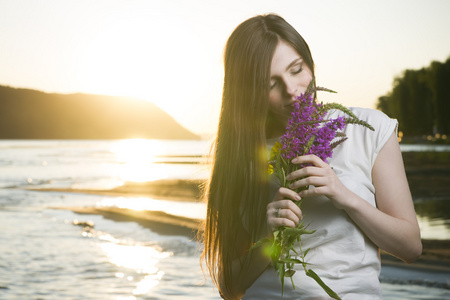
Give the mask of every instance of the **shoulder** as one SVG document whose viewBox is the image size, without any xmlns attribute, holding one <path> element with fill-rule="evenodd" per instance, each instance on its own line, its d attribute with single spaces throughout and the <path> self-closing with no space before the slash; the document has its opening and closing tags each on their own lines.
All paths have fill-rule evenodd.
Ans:
<svg viewBox="0 0 450 300">
<path fill-rule="evenodd" d="M 398 123 L 396 119 L 391 118 L 387 115 L 381 111 L 369 108 L 355 107 L 347 107 L 357 118 L 366 122 L 371 125 L 375 129 L 373 133 L 379 134 L 383 134 L 387 132 L 391 133 L 397 130 Z M 330 117 L 333 118 L 339 116 L 350 117 L 338 109 L 334 111 L 332 111 Z M 358 133 L 359 129 L 365 132 L 367 131 L 371 132 L 371 131 L 361 126 L 349 126 L 350 128 L 354 128 Z"/>
<path fill-rule="evenodd" d="M 363 120 L 366 121 L 371 121 L 376 123 L 389 122 L 396 122 L 396 120 L 391 118 L 381 111 L 369 108 L 353 107 L 349 107 L 349 108 L 358 118 Z M 373 127 L 375 124 L 374 125 L 371 124 Z"/>
<path fill-rule="evenodd" d="M 360 119 L 370 124 L 374 129 L 373 131 L 367 129 L 360 126 L 352 126 L 357 132 L 353 132 L 361 136 L 370 153 L 372 153 L 372 162 L 374 162 L 377 155 L 382 148 L 388 140 L 392 135 L 397 133 L 398 125 L 398 121 L 390 117 L 384 113 L 378 110 L 368 108 L 352 107 L 349 109 Z"/>
<path fill-rule="evenodd" d="M 397 131 L 398 121 L 390 117 L 384 113 L 378 110 L 367 108 L 353 107 L 348 108 L 360 119 L 368 123 L 375 129 L 373 133 L 376 135 L 380 135 L 391 134 Z"/>
</svg>

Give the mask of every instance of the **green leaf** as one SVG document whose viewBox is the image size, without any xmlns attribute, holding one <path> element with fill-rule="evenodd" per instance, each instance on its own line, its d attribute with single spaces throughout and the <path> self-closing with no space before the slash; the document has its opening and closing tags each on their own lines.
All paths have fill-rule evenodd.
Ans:
<svg viewBox="0 0 450 300">
<path fill-rule="evenodd" d="M 280 259 L 279 262 L 286 263 L 296 263 L 301 264 L 304 262 L 298 259 L 288 258 L 283 258 L 285 259 Z"/>
<path fill-rule="evenodd" d="M 283 187 L 286 187 L 286 176 L 284 168 L 282 168 L 282 174 L 281 183 Z"/>
<path fill-rule="evenodd" d="M 311 248 L 309 248 L 305 250 L 303 254 L 304 257 L 307 255 L 310 249 Z"/>
<path fill-rule="evenodd" d="M 307 230 L 303 228 L 286 228 L 284 231 L 285 236 L 291 236 L 305 234 L 311 234 L 315 232 L 317 230 Z"/>
<path fill-rule="evenodd" d="M 277 239 L 278 236 L 280 232 L 281 231 L 277 229 L 277 231 L 276 229 L 273 233 L 273 238 L 276 239 Z"/>
<path fill-rule="evenodd" d="M 285 272 L 285 277 L 292 277 L 296 272 L 295 270 L 289 269 Z"/>
<path fill-rule="evenodd" d="M 306 270 L 305 269 L 305 274 L 315 280 L 324 290 L 331 298 L 340 300 L 341 299 L 332 289 L 328 287 L 314 271 L 310 269 Z"/>
<path fill-rule="evenodd" d="M 319 87 L 316 87 L 316 90 L 319 91 L 323 91 L 333 93 L 337 93 L 337 92 L 327 88 L 321 87 L 317 86 Z"/>
<path fill-rule="evenodd" d="M 301 234 L 301 233 L 303 229 L 301 228 L 293 228 L 287 227 L 289 228 L 285 228 L 285 230 L 283 232 L 285 236 L 291 236 Z"/>
</svg>

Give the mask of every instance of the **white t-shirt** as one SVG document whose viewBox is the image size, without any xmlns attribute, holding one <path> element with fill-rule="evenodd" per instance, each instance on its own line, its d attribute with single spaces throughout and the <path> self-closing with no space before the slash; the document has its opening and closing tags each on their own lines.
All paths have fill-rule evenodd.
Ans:
<svg viewBox="0 0 450 300">
<path fill-rule="evenodd" d="M 306 257 L 309 267 L 319 275 L 323 281 L 343 299 L 382 299 L 382 294 L 378 277 L 381 269 L 378 247 L 371 242 L 353 222 L 345 212 L 335 208 L 326 196 L 305 198 L 302 209 L 305 225 L 309 223 L 308 230 L 318 230 L 312 235 L 302 235 L 302 250 L 311 249 Z M 374 206 L 376 206 L 375 195 L 375 189 L 372 183 L 372 168 L 379 152 L 389 138 L 397 129 L 397 121 L 388 117 L 383 113 L 374 109 L 350 108 L 356 115 L 373 126 L 375 131 L 370 130 L 360 125 L 351 124 L 346 126 L 345 130 L 348 140 L 334 149 L 333 157 L 328 160 L 338 177 L 347 188 Z M 293 289 L 290 278 L 285 278 L 284 294 L 281 298 L 281 284 L 279 278 L 271 264 L 246 292 L 242 299 L 329 299 L 329 297 L 314 280 L 306 276 L 301 265 L 296 266 L 297 271 L 293 277 L 296 289 Z M 329 113 L 332 118 L 344 114 L 339 111 L 334 111 Z"/>
</svg>

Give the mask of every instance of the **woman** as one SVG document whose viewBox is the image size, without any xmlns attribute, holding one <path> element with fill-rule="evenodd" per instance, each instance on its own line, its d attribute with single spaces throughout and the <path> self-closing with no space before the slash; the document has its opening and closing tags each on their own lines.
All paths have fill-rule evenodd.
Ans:
<svg viewBox="0 0 450 300">
<path fill-rule="evenodd" d="M 368 109 L 352 109 L 355 114 L 375 127 L 374 133 L 359 126 L 347 126 L 345 133 L 350 138 L 336 149 L 328 164 L 313 155 L 298 157 L 292 162 L 300 164 L 309 163 L 313 165 L 291 173 L 288 179 L 294 182 L 290 189 L 277 187 L 269 178 L 267 170 L 267 146 L 283 134 L 296 97 L 305 92 L 314 77 L 314 64 L 308 45 L 294 28 L 278 15 L 264 15 L 249 19 L 238 26 L 228 40 L 225 52 L 225 73 L 222 106 L 215 148 L 213 170 L 206 191 L 208 206 L 204 238 L 205 248 L 202 257 L 223 299 L 277 299 L 281 297 L 281 285 L 278 276 L 261 248 L 250 250 L 253 243 L 265 236 L 270 237 L 278 226 L 294 227 L 303 219 L 316 233 L 302 237 L 302 247 L 311 249 L 305 259 L 325 283 L 344 299 L 377 299 L 382 296 L 378 276 L 380 270 L 379 247 L 409 263 L 421 254 L 420 234 L 396 136 L 397 123 L 380 112 Z M 283 299 L 326 299 L 327 295 L 313 280 L 300 271 L 294 275 L 295 289 L 289 283 L 285 283 Z M 297 194 L 292 189 L 310 185 L 315 187 Z M 301 198 L 305 198 L 301 210 L 294 204 Z"/>
</svg>

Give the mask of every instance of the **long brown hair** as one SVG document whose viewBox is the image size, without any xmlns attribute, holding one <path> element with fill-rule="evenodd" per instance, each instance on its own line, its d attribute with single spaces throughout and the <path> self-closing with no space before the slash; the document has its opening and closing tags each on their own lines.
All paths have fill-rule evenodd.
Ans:
<svg viewBox="0 0 450 300">
<path fill-rule="evenodd" d="M 253 17 L 240 24 L 229 37 L 225 49 L 224 66 L 225 72 L 221 111 L 217 135 L 213 149 L 214 158 L 210 180 L 205 191 L 207 202 L 207 216 L 203 236 L 204 248 L 202 259 L 206 264 L 212 279 L 223 294 L 228 294 L 231 289 L 231 262 L 243 254 L 241 249 L 249 249 L 252 243 L 256 241 L 266 228 L 265 217 L 269 191 L 267 167 L 266 132 L 269 116 L 270 71 L 271 61 L 276 47 L 280 39 L 289 43 L 301 56 L 312 71 L 314 66 L 309 47 L 296 30 L 282 18 L 276 15 L 271 14 Z M 242 241 L 237 233 L 245 230 L 250 240 Z"/>
</svg>

